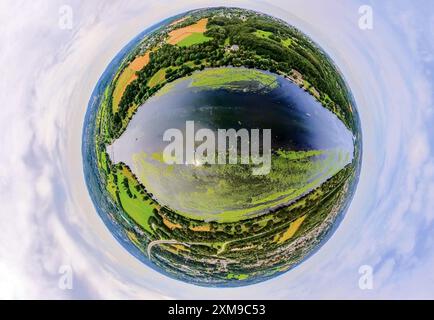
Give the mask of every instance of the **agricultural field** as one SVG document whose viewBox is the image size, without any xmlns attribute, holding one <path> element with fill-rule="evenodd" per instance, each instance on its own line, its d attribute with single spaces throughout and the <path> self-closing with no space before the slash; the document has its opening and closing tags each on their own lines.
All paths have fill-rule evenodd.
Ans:
<svg viewBox="0 0 434 320">
<path fill-rule="evenodd" d="M 208 41 L 210 38 L 203 35 L 207 28 L 208 18 L 203 18 L 205 19 L 201 19 L 195 23 L 184 27 L 178 28 L 170 32 L 167 41 L 168 44 L 181 46 L 189 46 L 196 43 L 200 43 Z"/>
<path fill-rule="evenodd" d="M 117 113 L 118 109 L 119 103 L 128 85 L 133 81 L 137 79 L 136 72 L 140 71 L 141 69 L 149 63 L 149 52 L 141 56 L 136 57 L 122 72 L 121 72 L 117 79 L 113 94 L 112 111 L 113 113 Z"/>
<path fill-rule="evenodd" d="M 154 87 L 164 82 L 165 81 L 166 71 L 165 69 L 161 69 L 156 73 L 154 74 L 150 80 L 149 79 L 148 85 L 150 88 Z"/>
<path fill-rule="evenodd" d="M 193 45 L 200 44 L 210 41 L 213 38 L 205 36 L 204 34 L 199 32 L 194 32 L 196 33 L 193 33 L 184 39 L 178 42 L 177 45 L 181 47 L 189 47 Z"/>
<path fill-rule="evenodd" d="M 270 39 L 270 36 L 274 35 L 273 34 L 273 32 L 269 31 L 257 30 L 253 33 L 258 37 L 268 39 Z"/>
</svg>

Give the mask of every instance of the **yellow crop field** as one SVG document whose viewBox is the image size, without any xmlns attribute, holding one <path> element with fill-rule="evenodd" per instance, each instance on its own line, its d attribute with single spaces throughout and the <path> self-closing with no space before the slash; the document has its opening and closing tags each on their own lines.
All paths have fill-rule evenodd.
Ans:
<svg viewBox="0 0 434 320">
<path fill-rule="evenodd" d="M 118 111 L 118 106 L 127 86 L 133 81 L 137 78 L 136 72 L 141 70 L 145 66 L 149 63 L 150 56 L 148 51 L 145 55 L 136 57 L 122 72 L 119 77 L 113 92 L 113 99 L 112 108 L 114 114 Z"/>
<path fill-rule="evenodd" d="M 206 232 L 210 231 L 210 225 L 205 225 L 201 226 L 190 226 L 189 229 L 193 231 L 199 231 Z"/>
<path fill-rule="evenodd" d="M 206 31 L 206 27 L 208 22 L 208 18 L 205 18 L 200 20 L 196 23 L 189 26 L 177 29 L 174 30 L 169 33 L 169 37 L 167 41 L 168 44 L 176 45 L 176 44 L 195 33 L 202 33 Z"/>
<path fill-rule="evenodd" d="M 305 215 L 301 217 L 295 220 L 295 221 L 291 223 L 287 230 L 283 233 L 278 241 L 279 244 L 284 242 L 289 239 L 294 235 L 301 225 L 305 219 L 306 217 L 306 215 Z"/>
<path fill-rule="evenodd" d="M 165 218 L 163 218 L 163 222 L 169 229 L 173 230 L 179 228 L 183 227 L 182 226 L 178 224 L 175 224 L 171 222 Z"/>
</svg>

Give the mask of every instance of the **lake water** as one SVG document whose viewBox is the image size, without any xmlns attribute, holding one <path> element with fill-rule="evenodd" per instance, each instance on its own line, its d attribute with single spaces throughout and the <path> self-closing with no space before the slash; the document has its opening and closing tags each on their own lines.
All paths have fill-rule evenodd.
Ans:
<svg viewBox="0 0 434 320">
<path fill-rule="evenodd" d="M 185 121 L 195 120 L 195 129 L 208 128 L 213 130 L 233 128 L 237 130 L 241 128 L 251 129 L 255 128 L 272 130 L 272 145 L 273 149 L 283 148 L 289 150 L 319 150 L 337 148 L 353 153 L 353 138 L 351 133 L 335 115 L 323 107 L 309 94 L 290 81 L 278 76 L 279 87 L 266 94 L 247 92 L 238 92 L 226 90 L 203 90 L 188 87 L 191 81 L 187 78 L 177 82 L 171 91 L 161 96 L 151 98 L 142 106 L 138 110 L 129 124 L 127 130 L 109 148 L 109 153 L 115 163 L 122 161 L 127 164 L 131 164 L 132 154 L 143 152 L 150 154 L 161 151 L 168 143 L 163 141 L 163 133 L 170 128 L 177 128 L 185 133 Z"/>
<path fill-rule="evenodd" d="M 168 142 L 163 142 L 163 134 L 168 129 L 175 128 L 185 132 L 186 121 L 194 121 L 196 131 L 201 128 L 206 128 L 216 131 L 220 129 L 271 129 L 271 142 L 273 150 L 282 149 L 294 151 L 319 150 L 340 150 L 330 157 L 331 161 L 321 167 L 319 172 L 305 172 L 306 184 L 315 178 L 317 182 L 312 188 L 316 187 L 352 160 L 353 150 L 353 135 L 335 115 L 326 109 L 309 94 L 285 78 L 277 76 L 278 87 L 269 91 L 246 92 L 223 89 L 209 89 L 190 87 L 192 79 L 188 78 L 176 81 L 172 88 L 165 93 L 150 99 L 139 109 L 120 138 L 108 147 L 109 156 L 114 163 L 122 162 L 128 165 L 146 187 L 160 203 L 184 213 L 216 215 L 229 210 L 241 210 L 245 214 L 244 205 L 251 199 L 257 199 L 257 203 L 249 203 L 249 213 L 262 212 L 268 202 L 276 205 L 285 198 L 286 191 L 302 187 L 286 183 L 282 189 L 270 191 L 271 180 L 239 177 L 235 183 L 232 178 L 217 176 L 215 172 L 183 165 L 172 168 L 161 162 L 161 155 Z M 339 156 L 339 151 L 350 156 L 344 159 Z M 270 202 L 270 194 L 281 194 Z M 289 179 L 291 172 L 281 173 Z M 268 201 L 261 202 L 261 196 Z"/>
</svg>

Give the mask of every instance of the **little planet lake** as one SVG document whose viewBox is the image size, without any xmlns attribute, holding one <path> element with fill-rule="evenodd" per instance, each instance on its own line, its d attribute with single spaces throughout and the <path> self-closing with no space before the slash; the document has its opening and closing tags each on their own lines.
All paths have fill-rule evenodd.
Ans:
<svg viewBox="0 0 434 320">
<path fill-rule="evenodd" d="M 113 163 L 125 163 L 160 203 L 189 216 L 220 221 L 237 220 L 248 214 L 263 213 L 265 205 L 267 209 L 292 201 L 303 193 L 307 193 L 321 184 L 352 161 L 353 147 L 353 135 L 338 118 L 297 85 L 282 77 L 267 72 L 240 68 L 201 70 L 189 77 L 178 80 L 140 107 L 123 134 L 107 150 Z M 168 143 L 162 140 L 164 132 L 171 128 L 177 128 L 185 134 L 186 121 L 194 121 L 195 130 L 206 128 L 216 131 L 220 129 L 267 128 L 272 132 L 271 142 L 273 153 L 271 162 L 272 174 L 259 177 L 246 174 L 246 170 L 234 165 L 232 169 L 220 168 L 219 164 L 209 166 L 187 165 L 170 165 L 164 163 L 162 153 Z M 295 154 L 308 151 L 317 152 L 316 156 L 302 167 L 299 163 L 296 168 L 285 157 L 284 152 Z M 244 78 L 234 83 L 228 73 L 244 74 Z M 225 83 L 219 76 L 224 74 L 229 82 Z M 258 74 L 264 77 L 260 82 Z"/>
<path fill-rule="evenodd" d="M 246 9 L 221 7 L 194 10 L 164 20 L 135 37 L 111 62 L 96 85 L 85 117 L 82 148 L 84 173 L 89 193 L 98 214 L 110 232 L 127 251 L 144 265 L 171 278 L 196 285 L 210 287 L 233 287 L 250 285 L 271 279 L 290 271 L 314 254 L 332 236 L 345 216 L 355 191 L 359 177 L 362 152 L 362 138 L 357 108 L 351 92 L 338 68 L 326 53 L 300 30 L 277 18 Z"/>
</svg>

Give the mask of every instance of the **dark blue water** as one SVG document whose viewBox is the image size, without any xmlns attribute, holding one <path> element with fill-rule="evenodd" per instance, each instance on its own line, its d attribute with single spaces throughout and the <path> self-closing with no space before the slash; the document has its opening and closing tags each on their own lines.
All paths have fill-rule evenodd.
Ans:
<svg viewBox="0 0 434 320">
<path fill-rule="evenodd" d="M 272 135 L 272 148 L 297 151 L 302 150 L 321 150 L 337 148 L 353 154 L 353 138 L 351 133 L 339 119 L 331 112 L 326 109 L 309 94 L 290 81 L 282 77 L 278 77 L 279 87 L 268 92 L 246 92 L 223 89 L 200 89 L 189 86 L 191 79 L 185 79 L 177 82 L 174 88 L 166 94 L 149 99 L 137 112 L 124 133 L 109 149 L 114 162 L 122 161 L 128 165 L 132 164 L 132 155 L 143 152 L 150 153 L 161 152 L 167 144 L 163 139 L 163 135 L 166 130 L 172 128 L 179 129 L 184 132 L 186 121 L 195 121 L 195 129 L 206 128 L 216 131 L 220 129 L 271 129 Z"/>
</svg>

